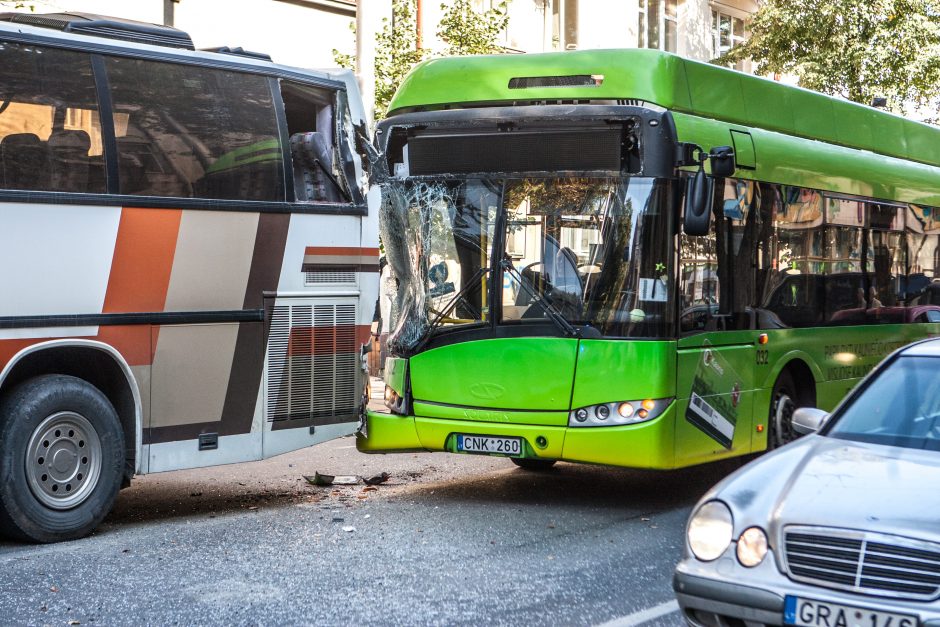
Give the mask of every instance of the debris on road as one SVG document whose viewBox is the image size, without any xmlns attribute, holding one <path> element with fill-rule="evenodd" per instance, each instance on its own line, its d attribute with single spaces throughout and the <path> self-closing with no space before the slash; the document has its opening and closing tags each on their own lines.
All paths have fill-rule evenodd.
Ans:
<svg viewBox="0 0 940 627">
<path fill-rule="evenodd" d="M 356 530 L 354 526 L 345 526 L 341 529 L 345 532 L 355 532 Z"/>
<path fill-rule="evenodd" d="M 303 478 L 312 485 L 319 486 L 344 485 L 354 485 L 359 483 L 360 479 L 357 475 L 342 475 L 338 476 L 318 473 L 320 472 L 315 472 L 314 476 L 303 475 Z"/>
<path fill-rule="evenodd" d="M 364 479 L 364 483 L 365 483 L 369 486 L 373 486 L 385 483 L 390 477 L 389 473 L 383 471 L 381 474 L 368 478 Z"/>
</svg>

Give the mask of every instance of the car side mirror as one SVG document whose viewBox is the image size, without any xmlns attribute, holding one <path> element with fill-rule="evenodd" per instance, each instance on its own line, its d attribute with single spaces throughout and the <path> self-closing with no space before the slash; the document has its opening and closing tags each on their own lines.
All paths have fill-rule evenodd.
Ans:
<svg viewBox="0 0 940 627">
<path fill-rule="evenodd" d="M 802 407 L 796 409 L 792 416 L 792 426 L 794 431 L 801 435 L 805 435 L 817 432 L 825 423 L 829 416 L 827 412 L 817 408 Z"/>
<path fill-rule="evenodd" d="M 710 226 L 714 181 L 711 177 L 706 176 L 704 169 L 700 167 L 692 178 L 688 179 L 685 198 L 683 225 L 683 231 L 690 236 L 704 236 L 708 234 Z"/>
</svg>

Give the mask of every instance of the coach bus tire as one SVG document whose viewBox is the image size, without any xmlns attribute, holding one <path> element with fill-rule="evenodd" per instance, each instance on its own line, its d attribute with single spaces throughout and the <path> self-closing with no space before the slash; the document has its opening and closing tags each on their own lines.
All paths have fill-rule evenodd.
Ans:
<svg viewBox="0 0 940 627">
<path fill-rule="evenodd" d="M 521 468 L 531 471 L 545 471 L 551 468 L 556 462 L 556 460 L 535 459 L 523 458 L 509 458 L 513 463 Z"/>
<path fill-rule="evenodd" d="M 792 426 L 792 417 L 795 410 L 801 406 L 792 375 L 789 371 L 784 370 L 779 376 L 773 388 L 768 422 L 769 426 L 768 450 L 778 448 L 796 439 L 797 435 Z"/>
<path fill-rule="evenodd" d="M 111 510 L 121 484 L 125 453 L 124 434 L 115 409 L 102 392 L 82 379 L 63 375 L 42 375 L 20 384 L 0 400 L 0 534 L 12 539 L 46 543 L 80 538 L 90 533 Z"/>
</svg>

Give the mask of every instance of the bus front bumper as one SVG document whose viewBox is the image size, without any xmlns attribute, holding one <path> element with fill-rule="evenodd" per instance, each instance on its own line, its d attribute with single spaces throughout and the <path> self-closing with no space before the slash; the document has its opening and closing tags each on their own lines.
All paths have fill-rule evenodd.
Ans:
<svg viewBox="0 0 940 627">
<path fill-rule="evenodd" d="M 523 438 L 523 457 L 641 468 L 665 469 L 674 467 L 673 429 L 664 428 L 673 422 L 674 404 L 658 418 L 649 422 L 632 425 L 588 428 L 474 421 L 396 415 L 388 413 L 368 412 L 357 436 L 357 449 L 365 453 L 383 453 L 413 451 L 456 452 L 456 434 Z"/>
</svg>

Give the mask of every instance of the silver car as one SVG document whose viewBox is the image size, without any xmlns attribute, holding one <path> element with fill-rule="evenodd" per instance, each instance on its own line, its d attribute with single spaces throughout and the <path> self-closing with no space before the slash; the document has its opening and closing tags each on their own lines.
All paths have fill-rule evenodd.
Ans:
<svg viewBox="0 0 940 627">
<path fill-rule="evenodd" d="M 674 574 L 674 590 L 687 623 L 697 626 L 799 625 L 809 627 L 940 627 L 940 340 L 929 340 L 901 349 L 887 359 L 828 417 L 823 411 L 806 408 L 794 412 L 794 429 L 808 435 L 755 461 L 719 483 L 696 505 L 687 527 L 685 555 Z"/>
</svg>

